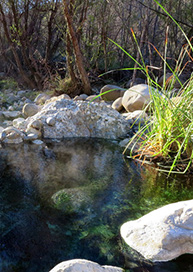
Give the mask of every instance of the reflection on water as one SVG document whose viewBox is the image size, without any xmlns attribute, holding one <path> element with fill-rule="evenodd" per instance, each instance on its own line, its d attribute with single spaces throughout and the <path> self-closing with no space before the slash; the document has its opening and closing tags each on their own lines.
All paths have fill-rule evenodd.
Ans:
<svg viewBox="0 0 193 272">
<path fill-rule="evenodd" d="M 121 267 L 125 267 L 127 271 L 168 272 L 172 271 L 179 272 L 188 272 L 193 271 L 193 262 L 191 256 L 185 255 L 172 262 L 157 264 L 152 264 L 145 261 L 135 252 L 127 247 L 120 238 L 119 228 L 125 221 L 138 218 L 153 209 L 165 204 L 179 200 L 193 198 L 193 189 L 188 183 L 172 179 L 168 179 L 164 176 L 158 175 L 151 169 L 143 169 L 132 161 L 125 162 L 117 145 L 106 141 L 80 139 L 76 140 L 66 140 L 60 144 L 51 142 L 42 147 L 31 145 L 25 145 L 4 147 L 0 149 L 0 271 L 7 272 L 47 272 L 59 262 L 74 258 L 84 258 L 103 264 L 117 265 Z"/>
</svg>

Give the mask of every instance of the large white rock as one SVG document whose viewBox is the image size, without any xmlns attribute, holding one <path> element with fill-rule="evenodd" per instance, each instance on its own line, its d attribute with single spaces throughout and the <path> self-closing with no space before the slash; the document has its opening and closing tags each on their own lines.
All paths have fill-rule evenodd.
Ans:
<svg viewBox="0 0 193 272">
<path fill-rule="evenodd" d="M 193 200 L 189 200 L 187 201 L 183 201 L 167 205 L 160 208 L 151 212 L 137 220 L 127 222 L 121 226 L 121 235 L 127 244 L 134 249 L 143 255 L 145 258 L 155 262 L 156 261 L 168 261 L 173 259 L 183 254 L 188 253 L 193 253 Z"/>
<path fill-rule="evenodd" d="M 125 271 L 121 268 L 110 266 L 101 266 L 97 263 L 90 261 L 82 259 L 72 259 L 74 260 L 65 261 L 55 266 L 50 272 L 122 272 Z"/>
<path fill-rule="evenodd" d="M 150 91 L 149 93 L 150 87 L 146 84 L 138 84 L 128 89 L 124 94 L 122 100 L 122 104 L 126 111 L 131 112 L 138 110 L 141 110 L 149 103 L 150 99 Z"/>
<path fill-rule="evenodd" d="M 39 112 L 35 115 L 26 119 L 26 124 L 28 128 L 32 126 L 30 125 L 36 120 L 40 120 L 42 123 L 43 138 L 56 138 L 61 139 L 65 137 L 93 137 L 113 139 L 126 135 L 129 130 L 129 123 L 121 114 L 114 110 L 110 106 L 98 103 L 91 103 L 84 101 L 76 101 L 64 99 L 60 96 L 56 101 L 45 104 Z M 49 117 L 55 120 L 54 121 L 51 126 L 47 121 Z"/>
</svg>

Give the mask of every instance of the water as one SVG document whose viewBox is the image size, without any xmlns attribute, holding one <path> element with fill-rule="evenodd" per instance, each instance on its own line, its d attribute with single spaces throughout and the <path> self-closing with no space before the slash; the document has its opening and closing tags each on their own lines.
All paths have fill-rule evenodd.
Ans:
<svg viewBox="0 0 193 272">
<path fill-rule="evenodd" d="M 168 203 L 193 198 L 193 188 L 190 180 L 167 179 L 164 175 L 159 175 L 152 169 L 145 169 L 131 161 L 125 161 L 117 144 L 106 141 L 96 140 L 76 139 L 78 140 L 66 140 L 61 143 L 48 142 L 45 146 L 41 147 L 33 145 L 19 145 L 0 148 L 0 272 L 47 272 L 61 261 L 77 258 L 83 258 L 103 264 L 115 265 L 125 267 L 128 271 L 151 272 L 193 272 L 193 255 L 185 255 L 172 262 L 152 264 L 143 260 L 137 253 L 127 247 L 120 238 L 119 231 L 121 225 L 128 220 L 135 219 L 156 208 Z"/>
</svg>

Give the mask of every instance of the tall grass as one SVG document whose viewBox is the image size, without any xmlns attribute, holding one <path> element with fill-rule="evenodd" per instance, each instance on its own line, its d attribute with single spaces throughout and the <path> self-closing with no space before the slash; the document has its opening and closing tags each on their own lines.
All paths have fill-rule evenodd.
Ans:
<svg viewBox="0 0 193 272">
<path fill-rule="evenodd" d="M 130 141 L 125 151 L 130 148 L 130 156 L 135 159 L 139 159 L 145 161 L 150 160 L 154 162 L 159 166 L 159 170 L 168 172 L 168 174 L 177 172 L 183 174 L 187 171 L 192 164 L 193 154 L 193 76 L 183 85 L 180 81 L 179 77 L 183 71 L 186 64 L 184 65 L 184 60 L 188 52 L 193 49 L 190 41 L 180 26 L 158 1 L 154 0 L 162 9 L 177 25 L 187 40 L 187 44 L 182 49 L 174 69 L 171 68 L 167 61 L 168 29 L 166 30 L 165 49 L 164 56 L 152 45 L 154 49 L 159 55 L 163 61 L 164 65 L 164 73 L 163 86 L 159 86 L 156 80 L 151 78 L 148 71 L 148 67 L 146 66 L 138 43 L 135 35 L 133 31 L 132 32 L 133 37 L 137 45 L 141 58 L 141 64 L 137 62 L 137 63 L 140 68 L 146 75 L 148 82 L 151 100 L 150 104 L 148 106 L 150 117 L 148 121 L 139 130 Z M 173 92 L 173 86 L 176 81 L 180 82 L 181 88 L 177 93 Z M 166 71 L 169 70 L 173 75 L 168 81 L 166 78 Z M 131 55 L 115 43 L 120 48 L 133 60 L 136 61 Z"/>
</svg>

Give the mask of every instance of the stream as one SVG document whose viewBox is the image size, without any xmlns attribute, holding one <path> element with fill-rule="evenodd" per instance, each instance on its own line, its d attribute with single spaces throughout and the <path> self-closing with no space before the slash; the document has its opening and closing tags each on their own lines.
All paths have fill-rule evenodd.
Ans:
<svg viewBox="0 0 193 272">
<path fill-rule="evenodd" d="M 152 168 L 145 168 L 132 160 L 125 160 L 121 150 L 116 141 L 108 141 L 97 139 L 66 139 L 61 142 L 48 141 L 42 146 L 28 144 L 1 146 L 0 151 L 0 272 L 48 272 L 57 264 L 63 261 L 76 258 L 82 258 L 97 262 L 102 265 L 114 265 L 125 268 L 127 272 L 193 272 L 193 255 L 185 255 L 167 263 L 151 263 L 145 260 L 136 252 L 123 243 L 119 232 L 121 224 L 129 220 L 134 220 L 155 209 L 169 203 L 193 198 L 193 185 L 190 177 L 168 177 Z"/>
</svg>

